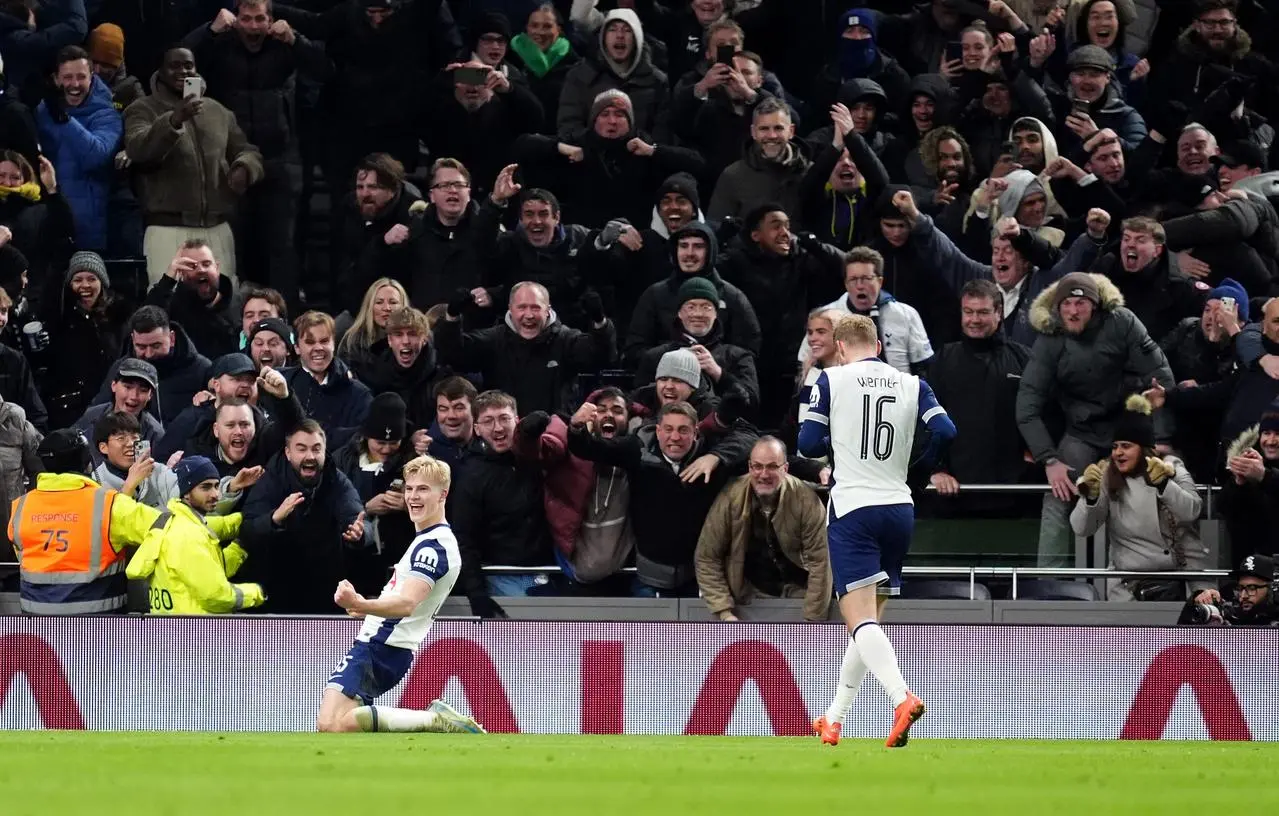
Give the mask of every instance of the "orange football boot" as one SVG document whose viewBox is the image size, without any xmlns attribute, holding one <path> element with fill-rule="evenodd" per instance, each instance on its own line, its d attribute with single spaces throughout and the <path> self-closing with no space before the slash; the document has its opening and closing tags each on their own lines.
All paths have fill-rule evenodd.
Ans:
<svg viewBox="0 0 1279 816">
<path fill-rule="evenodd" d="M 814 734 L 820 736 L 822 744 L 837 745 L 840 739 L 841 727 L 841 723 L 837 722 L 829 723 L 824 715 L 813 721 L 812 726 Z"/>
<path fill-rule="evenodd" d="M 909 731 L 911 727 L 925 712 L 926 708 L 922 700 L 913 693 L 908 693 L 907 699 L 895 707 L 893 727 L 886 742 L 886 747 L 891 748 L 904 747 L 909 739 Z"/>
</svg>

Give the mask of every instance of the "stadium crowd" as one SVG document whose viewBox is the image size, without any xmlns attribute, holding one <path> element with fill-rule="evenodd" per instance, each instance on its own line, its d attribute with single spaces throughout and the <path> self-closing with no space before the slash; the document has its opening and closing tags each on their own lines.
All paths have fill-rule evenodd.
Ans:
<svg viewBox="0 0 1279 816">
<path fill-rule="evenodd" d="M 150 580 L 152 612 L 334 613 L 333 587 L 343 576 L 374 595 L 413 536 L 397 475 L 405 459 L 428 452 L 454 468 L 448 513 L 465 557 L 460 589 L 478 615 L 499 617 L 508 595 L 701 595 L 724 621 L 753 596 L 803 598 L 806 618 L 826 619 L 831 590 L 820 490 L 832 477 L 824 461 L 795 456 L 792 443 L 820 369 L 841 362 L 834 335 L 849 312 L 874 319 L 886 363 L 927 378 L 960 431 L 943 460 L 917 474 L 935 516 L 1005 517 L 1021 507 L 1003 496 L 959 494 L 964 484 L 1047 484 L 1037 552 L 1041 566 L 1073 566 L 1074 538 L 1106 526 L 1112 567 L 1132 571 L 1208 569 L 1196 483 L 1221 485 L 1231 563 L 1277 550 L 1279 467 L 1279 173 L 1270 173 L 1278 112 L 1275 16 L 1250 0 L 1025 0 L 880 2 L 867 9 L 777 0 L 395 0 L 179 2 L 154 11 L 110 0 L 0 0 L 0 461 L 27 611 L 106 611 L 123 607 L 125 577 Z M 1208 585 L 1126 582 L 1111 597 L 1203 598 Z M 65 552 L 83 553 L 78 582 L 51 575 Z M 482 565 L 550 565 L 562 574 L 485 573 Z M 92 505 L 62 536 L 35 525 Z M 328 192 L 328 215 L 312 213 L 317 170 Z"/>
</svg>

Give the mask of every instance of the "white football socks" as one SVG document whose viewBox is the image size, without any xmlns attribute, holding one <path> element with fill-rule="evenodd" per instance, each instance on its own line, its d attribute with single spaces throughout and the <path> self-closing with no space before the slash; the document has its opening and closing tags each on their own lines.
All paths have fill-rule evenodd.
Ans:
<svg viewBox="0 0 1279 816">
<path fill-rule="evenodd" d="M 440 716 L 435 712 L 383 706 L 364 706 L 354 710 L 354 717 L 364 732 L 412 732 L 443 731 L 439 722 Z"/>
<path fill-rule="evenodd" d="M 826 721 L 832 723 L 841 722 L 849 708 L 855 700 L 868 668 L 854 639 L 850 635 L 848 644 L 842 660 L 837 687 L 832 701 L 826 712 Z"/>
<path fill-rule="evenodd" d="M 853 638 L 864 662 L 889 697 L 893 705 L 897 706 L 906 700 L 908 692 L 908 686 L 902 675 L 893 646 L 877 622 L 868 619 L 855 627 Z"/>
</svg>

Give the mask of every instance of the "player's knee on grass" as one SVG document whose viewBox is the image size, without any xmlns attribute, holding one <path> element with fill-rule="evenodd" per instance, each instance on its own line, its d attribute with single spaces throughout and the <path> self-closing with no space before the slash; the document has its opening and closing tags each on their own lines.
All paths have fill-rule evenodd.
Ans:
<svg viewBox="0 0 1279 816">
<path fill-rule="evenodd" d="M 317 717 L 316 726 L 318 732 L 332 733 L 356 731 L 360 728 L 353 715 L 354 710 L 360 705 L 359 701 L 351 699 L 335 689 L 329 688 L 325 692 Z"/>
</svg>

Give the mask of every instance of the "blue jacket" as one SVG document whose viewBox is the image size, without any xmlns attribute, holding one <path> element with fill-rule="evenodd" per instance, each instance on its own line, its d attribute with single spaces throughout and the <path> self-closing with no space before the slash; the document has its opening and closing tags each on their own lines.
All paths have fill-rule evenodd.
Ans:
<svg viewBox="0 0 1279 816">
<path fill-rule="evenodd" d="M 326 432 L 328 449 L 335 452 L 349 441 L 367 416 L 372 400 L 372 394 L 369 388 L 349 374 L 349 369 L 343 361 L 335 357 L 330 364 L 326 383 L 320 384 L 303 366 L 287 367 L 280 370 L 290 390 L 298 399 L 306 416 L 319 422 Z"/>
<path fill-rule="evenodd" d="M 99 77 L 94 75 L 89 96 L 78 106 L 65 108 L 69 121 L 57 125 L 43 100 L 36 109 L 35 116 L 43 150 L 54 164 L 61 190 L 74 215 L 77 248 L 101 250 L 107 247 L 107 201 L 114 173 L 113 159 L 123 135 L 123 121 L 113 105 L 111 91 Z"/>
</svg>

